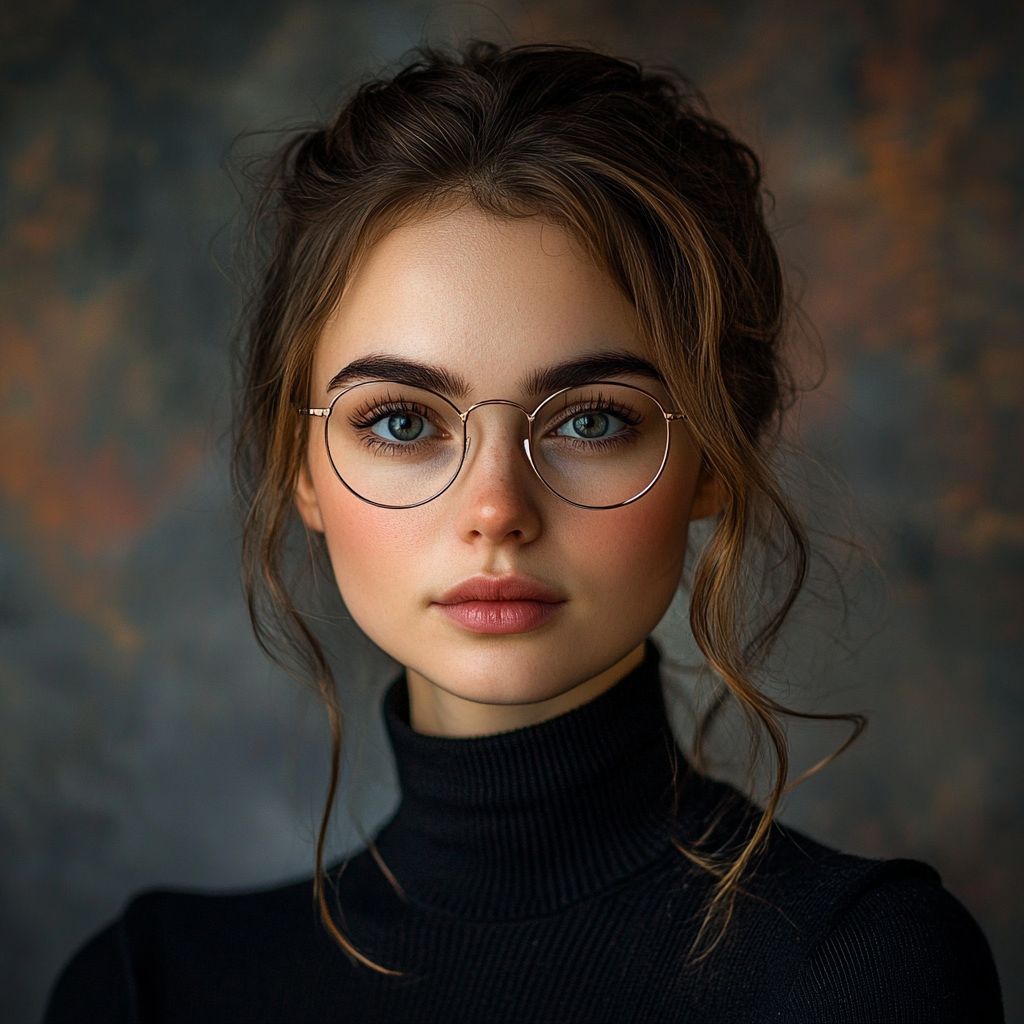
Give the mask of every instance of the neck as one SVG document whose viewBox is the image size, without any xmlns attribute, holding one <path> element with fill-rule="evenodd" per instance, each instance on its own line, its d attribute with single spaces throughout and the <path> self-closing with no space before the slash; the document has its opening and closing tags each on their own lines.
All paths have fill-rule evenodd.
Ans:
<svg viewBox="0 0 1024 1024">
<path fill-rule="evenodd" d="M 645 646 L 642 642 L 638 647 L 603 672 L 549 699 L 524 704 L 490 704 L 473 701 L 455 694 L 415 671 L 407 668 L 411 726 L 416 731 L 427 735 L 458 738 L 487 736 L 535 725 L 568 712 L 596 698 L 613 686 L 642 663 L 645 655 Z"/>
<path fill-rule="evenodd" d="M 402 798 L 396 814 L 377 837 L 376 850 L 411 904 L 478 919 L 526 919 L 547 914 L 609 887 L 671 852 L 677 781 L 689 772 L 675 745 L 666 716 L 655 645 L 648 643 L 644 663 L 603 694 L 559 716 L 532 726 L 476 738 L 426 736 L 410 727 L 409 689 L 403 676 L 390 688 L 384 705 L 385 721 L 394 751 Z"/>
</svg>

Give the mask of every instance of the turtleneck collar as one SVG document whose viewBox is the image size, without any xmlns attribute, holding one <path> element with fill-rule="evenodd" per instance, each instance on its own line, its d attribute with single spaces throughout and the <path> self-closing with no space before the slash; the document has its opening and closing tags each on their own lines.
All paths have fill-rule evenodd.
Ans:
<svg viewBox="0 0 1024 1024">
<path fill-rule="evenodd" d="M 377 838 L 377 850 L 411 902 L 437 911 L 475 919 L 518 919 L 550 913 L 606 888 L 653 863 L 671 846 L 674 765 L 677 754 L 665 711 L 658 670 L 659 653 L 649 641 L 644 663 L 601 696 L 567 713 L 534 726 L 485 737 L 453 739 L 423 735 L 410 729 L 408 691 L 404 676 L 394 683 L 385 698 L 385 719 L 395 754 L 402 796 L 398 812 Z"/>
</svg>

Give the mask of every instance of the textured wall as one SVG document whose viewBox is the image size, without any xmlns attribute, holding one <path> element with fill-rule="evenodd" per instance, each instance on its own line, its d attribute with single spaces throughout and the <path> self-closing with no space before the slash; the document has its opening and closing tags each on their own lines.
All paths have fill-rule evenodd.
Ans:
<svg viewBox="0 0 1024 1024">
<path fill-rule="evenodd" d="M 716 110 L 765 153 L 781 246 L 830 360 L 826 383 L 802 402 L 797 418 L 803 443 L 843 478 L 851 499 L 819 501 L 826 527 L 845 503 L 886 574 L 888 593 L 854 580 L 849 653 L 818 636 L 829 620 L 808 605 L 792 637 L 794 695 L 804 702 L 871 710 L 874 723 L 859 747 L 795 794 L 787 818 L 854 852 L 927 858 L 985 926 L 1000 962 L 1011 1020 L 1024 1021 L 1022 565 L 1024 561 L 1022 275 L 1022 8 L 988 2 L 697 2 L 693 0 L 493 0 L 489 8 L 382 0 L 356 2 L 5 0 L 0 8 L 2 207 L 0 211 L 0 1019 L 31 1021 L 61 960 L 134 890 L 150 884 L 249 885 L 307 871 L 324 767 L 323 728 L 314 702 L 269 669 L 251 641 L 241 602 L 224 455 L 227 348 L 234 300 L 229 259 L 234 192 L 221 160 L 239 131 L 292 124 L 330 106 L 339 90 L 424 38 L 579 39 L 687 70 L 706 90 Z M 386 812 L 394 792 L 388 757 L 369 709 L 391 666 L 340 621 L 336 627 L 353 716 L 357 783 L 347 791 L 336 847 L 351 845 Z M 803 764 L 825 751 L 836 734 L 799 731 L 795 741 Z"/>
</svg>

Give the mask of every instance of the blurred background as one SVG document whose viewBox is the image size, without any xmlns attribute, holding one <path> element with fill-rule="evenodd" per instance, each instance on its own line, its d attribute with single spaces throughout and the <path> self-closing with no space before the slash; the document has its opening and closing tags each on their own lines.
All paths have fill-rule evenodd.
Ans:
<svg viewBox="0 0 1024 1024">
<path fill-rule="evenodd" d="M 793 283 L 828 356 L 828 377 L 795 410 L 791 434 L 840 481 L 817 509 L 824 526 L 850 522 L 882 571 L 861 585 L 840 644 L 834 612 L 804 606 L 789 637 L 792 691 L 808 706 L 868 710 L 873 724 L 854 750 L 794 794 L 785 819 L 853 853 L 927 859 L 984 926 L 1001 970 L 1009 1021 L 1024 1021 L 1024 586 L 1024 338 L 1024 63 L 1024 7 L 1017 2 L 919 0 L 491 0 L 485 5 L 382 0 L 154 0 L 2 0 L 0 21 L 0 1020 L 34 1021 L 60 963 L 138 888 L 159 885 L 239 888 L 308 874 L 326 769 L 323 719 L 315 700 L 270 668 L 251 639 L 236 572 L 238 539 L 226 474 L 230 341 L 239 292 L 231 255 L 238 194 L 225 165 L 274 143 L 274 136 L 250 138 L 227 155 L 239 133 L 286 128 L 330 110 L 347 87 L 387 67 L 412 45 L 482 36 L 504 41 L 576 40 L 684 70 L 706 91 L 714 110 L 764 156 L 777 236 Z M 349 714 L 349 770 L 333 846 L 351 849 L 390 812 L 396 792 L 375 704 L 394 667 L 337 614 L 332 628 Z M 659 630 L 667 647 L 686 660 L 685 604 L 678 604 Z M 798 759 L 805 767 L 839 734 L 798 732 Z"/>
</svg>

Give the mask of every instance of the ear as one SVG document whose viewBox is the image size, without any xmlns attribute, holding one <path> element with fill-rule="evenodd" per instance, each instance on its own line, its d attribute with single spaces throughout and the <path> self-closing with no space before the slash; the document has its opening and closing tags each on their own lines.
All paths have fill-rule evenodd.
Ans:
<svg viewBox="0 0 1024 1024">
<path fill-rule="evenodd" d="M 302 458 L 295 490 L 294 500 L 300 516 L 308 529 L 320 533 L 324 532 L 323 519 L 311 474 L 307 458 Z"/>
<path fill-rule="evenodd" d="M 724 490 L 719 479 L 706 465 L 702 465 L 698 478 L 689 520 L 693 522 L 718 515 L 724 508 L 726 503 Z"/>
</svg>

